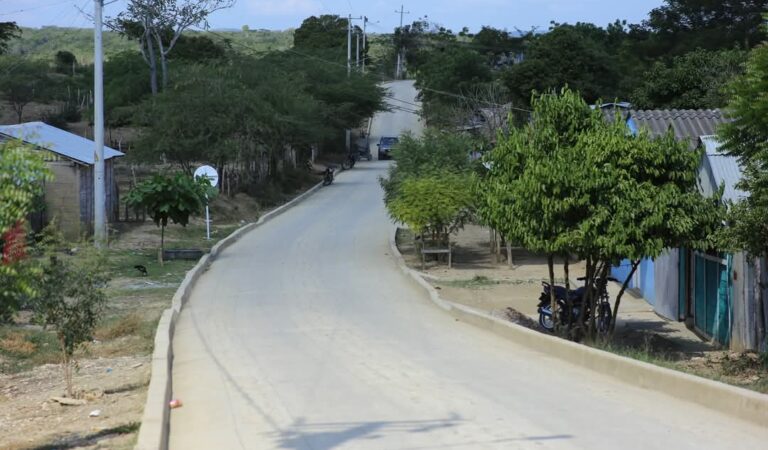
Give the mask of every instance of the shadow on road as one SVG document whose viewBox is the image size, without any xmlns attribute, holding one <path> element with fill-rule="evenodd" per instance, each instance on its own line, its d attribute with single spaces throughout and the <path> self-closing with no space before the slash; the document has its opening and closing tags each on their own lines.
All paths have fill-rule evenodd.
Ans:
<svg viewBox="0 0 768 450">
<path fill-rule="evenodd" d="M 428 420 L 356 422 L 346 423 L 323 423 L 307 424 L 304 419 L 300 418 L 287 430 L 281 432 L 278 441 L 281 449 L 310 450 L 330 450 L 349 442 L 381 439 L 389 435 L 413 433 L 426 433 L 439 429 L 455 427 L 467 422 L 455 415 L 446 419 Z M 465 448 L 516 441 L 542 441 L 572 439 L 573 435 L 553 435 L 551 436 L 534 436 L 481 440 L 451 443 L 448 447 L 461 447 Z M 403 450 L 414 450 L 427 447 L 415 446 L 399 447 Z M 435 448 L 431 444 L 428 448 Z"/>
</svg>

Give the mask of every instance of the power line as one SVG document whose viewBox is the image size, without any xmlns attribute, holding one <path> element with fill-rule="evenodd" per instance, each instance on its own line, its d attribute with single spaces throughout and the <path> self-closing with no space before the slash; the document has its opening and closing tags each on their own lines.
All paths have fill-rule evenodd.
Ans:
<svg viewBox="0 0 768 450">
<path fill-rule="evenodd" d="M 477 102 L 496 107 L 501 107 L 505 105 L 487 101 L 479 101 L 468 96 L 446 91 L 425 87 L 421 86 L 420 89 L 455 98 Z M 293 53 L 303 57 L 339 67 L 346 68 L 345 64 L 325 59 L 314 55 L 308 54 L 289 48 L 284 51 Z M 268 53 L 268 51 L 263 51 L 257 50 L 250 46 L 239 42 L 232 41 L 232 43 L 259 53 Z M 510 109 L 529 113 L 533 111 L 513 106 L 508 106 Z M 384 97 L 411 104 L 413 106 L 421 106 L 414 103 L 407 102 L 390 96 L 385 95 Z M 382 75 L 378 74 L 377 76 L 381 81 L 386 82 L 392 81 L 387 79 Z M 212 31 L 207 31 L 224 39 L 229 39 L 224 36 Z"/>
<path fill-rule="evenodd" d="M 25 12 L 37 10 L 59 5 L 66 3 L 70 3 L 71 0 L 64 0 L 53 3 L 47 4 L 21 9 L 15 11 L 7 12 L 0 13 L 0 16 L 5 16 L 12 15 Z"/>
</svg>

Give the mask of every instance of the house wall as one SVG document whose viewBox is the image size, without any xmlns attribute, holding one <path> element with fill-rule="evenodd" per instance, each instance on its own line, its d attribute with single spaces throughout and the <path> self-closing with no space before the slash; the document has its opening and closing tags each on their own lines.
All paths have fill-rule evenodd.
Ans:
<svg viewBox="0 0 768 450">
<path fill-rule="evenodd" d="M 745 253 L 741 252 L 734 255 L 733 262 L 733 289 L 732 293 L 733 305 L 731 318 L 732 330 L 730 342 L 733 350 L 739 351 L 757 349 L 758 343 L 756 316 L 757 311 L 753 289 L 755 274 L 754 267 L 750 260 Z"/>
<path fill-rule="evenodd" d="M 654 310 L 660 315 L 671 320 L 678 320 L 680 315 L 679 306 L 679 250 L 673 249 L 666 251 L 655 260 L 653 269 L 654 271 Z"/>
<path fill-rule="evenodd" d="M 67 239 L 75 240 L 80 238 L 82 231 L 80 216 L 80 185 L 81 181 L 80 166 L 72 162 L 66 161 L 54 161 L 47 163 L 53 175 L 53 180 L 46 183 L 45 190 L 45 199 L 47 211 L 46 215 L 49 220 L 55 220 L 59 229 Z"/>
<path fill-rule="evenodd" d="M 92 165 L 81 169 L 80 174 L 80 216 L 82 233 L 90 235 L 93 234 L 94 209 L 94 174 Z M 115 181 L 113 159 L 105 161 L 105 179 L 106 219 L 108 223 L 117 221 L 119 210 L 119 198 L 117 189 L 117 185 Z"/>
</svg>

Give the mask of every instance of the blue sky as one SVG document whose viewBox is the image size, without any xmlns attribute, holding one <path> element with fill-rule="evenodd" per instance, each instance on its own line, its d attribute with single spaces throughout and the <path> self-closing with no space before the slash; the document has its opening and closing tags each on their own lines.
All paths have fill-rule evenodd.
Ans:
<svg viewBox="0 0 768 450">
<path fill-rule="evenodd" d="M 642 21 L 651 9 L 662 4 L 662 0 L 435 0 L 401 1 L 410 13 L 404 17 L 406 24 L 425 14 L 432 21 L 457 31 L 466 25 L 475 32 L 484 24 L 499 28 L 527 30 L 534 26 L 545 30 L 551 20 L 573 23 L 579 21 L 586 21 L 604 25 L 619 18 L 634 22 Z M 389 32 L 399 24 L 399 15 L 395 13 L 401 3 L 378 0 L 238 0 L 233 9 L 213 13 L 210 19 L 211 28 L 239 28 L 245 24 L 253 28 L 282 29 L 298 27 L 305 17 L 318 14 L 367 15 L 372 22 L 371 32 Z M 45 25 L 72 26 L 84 27 L 89 25 L 89 19 L 77 11 L 77 6 L 90 12 L 93 8 L 92 0 L 0 0 L 0 21 L 15 21 L 24 26 L 38 27 Z M 126 0 L 118 0 L 106 7 L 106 15 L 114 15 L 124 8 Z"/>
</svg>

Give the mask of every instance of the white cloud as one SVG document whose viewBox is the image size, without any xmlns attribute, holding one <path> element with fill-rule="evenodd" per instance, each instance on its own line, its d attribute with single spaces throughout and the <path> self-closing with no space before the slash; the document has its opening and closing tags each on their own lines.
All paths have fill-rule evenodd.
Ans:
<svg viewBox="0 0 768 450">
<path fill-rule="evenodd" d="M 310 15 L 318 13 L 321 9 L 321 5 L 319 1 L 315 0 L 247 0 L 248 9 L 252 12 L 259 15 Z"/>
</svg>

